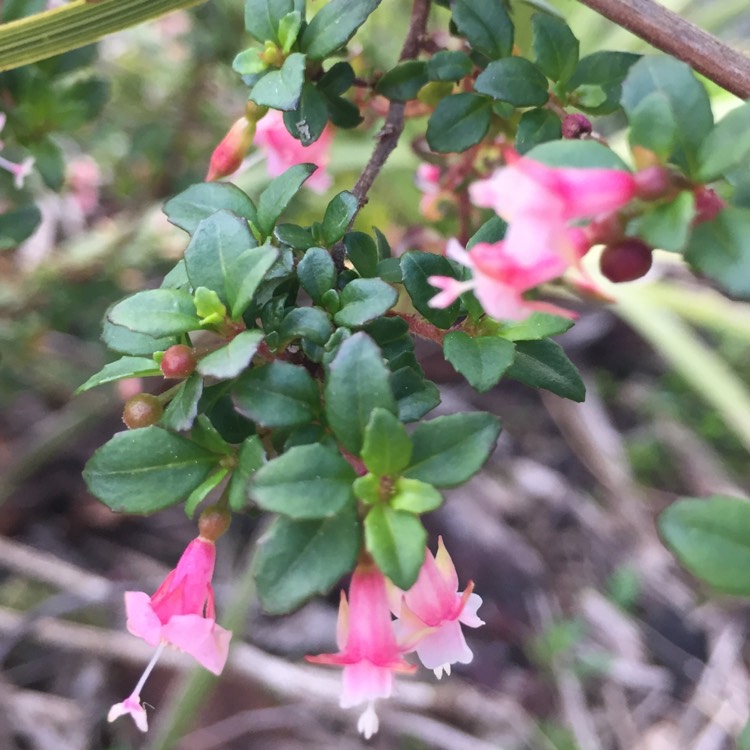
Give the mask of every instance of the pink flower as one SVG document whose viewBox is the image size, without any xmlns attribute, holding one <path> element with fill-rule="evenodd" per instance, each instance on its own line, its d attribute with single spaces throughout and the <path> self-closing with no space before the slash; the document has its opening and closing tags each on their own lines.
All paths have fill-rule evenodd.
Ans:
<svg viewBox="0 0 750 750">
<path fill-rule="evenodd" d="M 330 161 L 330 149 L 332 134 L 330 126 L 326 126 L 319 138 L 308 146 L 303 146 L 301 142 L 289 134 L 283 121 L 283 114 L 276 110 L 269 110 L 267 114 L 258 121 L 254 142 L 265 154 L 267 161 L 267 169 L 270 176 L 276 177 L 292 166 L 303 163 L 314 163 L 319 167 L 307 181 L 306 185 L 316 192 L 324 192 L 332 185 L 332 179 L 326 168 Z"/>
<path fill-rule="evenodd" d="M 636 195 L 635 177 L 629 172 L 622 170 L 594 168 L 554 168 L 516 154 L 511 149 L 505 153 L 509 165 L 495 171 L 489 178 L 475 182 L 469 189 L 471 200 L 479 207 L 490 207 L 509 224 L 505 239 L 507 253 L 517 258 L 519 264 L 534 266 L 541 255 L 556 251 L 569 265 L 576 265 L 578 258 L 572 253 L 567 230 L 571 222 L 618 210 Z"/>
<path fill-rule="evenodd" d="M 415 650 L 423 665 L 433 670 L 439 679 L 444 671 L 449 675 L 452 663 L 470 663 L 474 655 L 466 643 L 460 624 L 475 628 L 485 624 L 475 613 L 482 602 L 481 598 L 473 592 L 473 583 L 469 583 L 464 592 L 458 592 L 458 579 L 455 567 L 440 537 L 437 554 L 434 558 L 430 551 L 426 551 L 425 560 L 415 583 L 406 593 L 392 586 L 391 595 L 392 609 L 398 618 L 394 625 L 398 640 L 406 651 Z"/>
<path fill-rule="evenodd" d="M 340 704 L 343 709 L 367 702 L 367 706 L 358 723 L 358 729 L 367 739 L 378 731 L 378 719 L 374 709 L 375 699 L 388 698 L 392 691 L 394 672 L 412 672 L 415 668 L 403 659 L 393 631 L 386 590 L 386 578 L 373 564 L 360 563 L 353 573 L 349 590 L 349 600 L 342 591 L 337 630 L 338 653 L 306 657 L 309 662 L 343 666 L 342 687 Z"/>
<path fill-rule="evenodd" d="M 252 143 L 255 132 L 255 123 L 250 122 L 244 115 L 237 120 L 217 146 L 211 156 L 206 181 L 213 181 L 231 175 L 239 169 Z"/>
<path fill-rule="evenodd" d="M 548 303 L 525 300 L 523 294 L 534 287 L 558 277 L 566 271 L 567 263 L 559 254 L 552 252 L 538 253 L 535 264 L 524 263 L 515 255 L 510 252 L 506 241 L 495 243 L 477 243 L 467 252 L 456 239 L 450 239 L 447 244 L 446 255 L 472 270 L 473 278 L 467 281 L 460 281 L 446 276 L 432 276 L 428 278 L 429 283 L 441 290 L 428 304 L 432 307 L 441 308 L 449 306 L 464 292 L 472 289 L 483 308 L 491 317 L 510 320 L 523 319 L 536 309 L 569 316 L 571 313 Z M 573 247 L 580 246 L 582 235 L 579 230 L 570 230 L 567 240 Z"/>
<path fill-rule="evenodd" d="M 419 207 L 420 212 L 424 217 L 430 221 L 438 221 L 441 215 L 438 208 L 438 204 L 442 198 L 440 186 L 441 168 L 437 165 L 421 162 L 417 168 L 415 176 L 415 182 L 416 186 L 423 194 L 420 200 Z"/>
<path fill-rule="evenodd" d="M 215 674 L 221 673 L 227 658 L 231 632 L 217 625 L 215 619 L 214 593 L 211 584 L 215 560 L 215 544 L 210 539 L 200 536 L 189 543 L 175 569 L 170 572 L 151 598 L 144 592 L 125 592 L 128 630 L 158 649 L 130 697 L 111 708 L 108 717 L 110 721 L 124 714 L 130 714 L 140 729 L 146 732 L 147 724 L 145 712 L 140 703 L 139 693 L 166 643 L 191 655 L 204 667 Z"/>
</svg>

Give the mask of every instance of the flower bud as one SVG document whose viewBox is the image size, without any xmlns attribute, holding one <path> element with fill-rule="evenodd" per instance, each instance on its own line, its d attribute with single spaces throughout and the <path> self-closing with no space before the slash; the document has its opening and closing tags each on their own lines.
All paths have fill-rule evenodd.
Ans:
<svg viewBox="0 0 750 750">
<path fill-rule="evenodd" d="M 695 197 L 695 215 L 693 221 L 693 226 L 714 219 L 725 206 L 725 202 L 718 196 L 714 190 L 701 185 L 696 188 L 694 193 Z"/>
<path fill-rule="evenodd" d="M 624 237 L 625 229 L 625 218 L 619 213 L 615 212 L 598 217 L 592 220 L 588 226 L 584 230 L 591 245 L 600 244 L 611 244 L 620 240 Z"/>
<path fill-rule="evenodd" d="M 619 242 L 608 246 L 604 249 L 600 257 L 600 269 L 602 274 L 611 281 L 617 283 L 635 280 L 645 275 L 652 266 L 652 248 L 638 238 L 628 237 Z"/>
<path fill-rule="evenodd" d="M 160 364 L 160 368 L 165 378 L 183 379 L 188 377 L 194 371 L 196 364 L 196 359 L 193 351 L 191 347 L 184 345 L 173 345 L 167 349 L 164 353 Z"/>
<path fill-rule="evenodd" d="M 590 135 L 593 129 L 592 125 L 588 118 L 582 114 L 578 113 L 566 115 L 562 122 L 562 137 L 565 139 L 578 139 Z"/>
<path fill-rule="evenodd" d="M 215 504 L 205 509 L 200 515 L 198 521 L 199 535 L 204 539 L 214 542 L 228 530 L 231 520 L 231 515 L 227 509 L 217 504 Z"/>
<path fill-rule="evenodd" d="M 255 131 L 255 121 L 251 121 L 243 116 L 236 121 L 214 151 L 211 157 L 206 181 L 216 180 L 234 173 L 240 166 L 253 142 Z"/>
<path fill-rule="evenodd" d="M 666 167 L 660 166 L 651 166 L 636 172 L 635 176 L 636 196 L 642 200 L 647 201 L 651 201 L 658 200 L 667 196 L 674 188 L 670 171 Z"/>
<path fill-rule="evenodd" d="M 149 426 L 155 424 L 161 417 L 163 413 L 163 408 L 158 398 L 152 394 L 144 393 L 139 393 L 126 401 L 123 411 L 122 420 L 129 429 L 136 429 Z"/>
</svg>

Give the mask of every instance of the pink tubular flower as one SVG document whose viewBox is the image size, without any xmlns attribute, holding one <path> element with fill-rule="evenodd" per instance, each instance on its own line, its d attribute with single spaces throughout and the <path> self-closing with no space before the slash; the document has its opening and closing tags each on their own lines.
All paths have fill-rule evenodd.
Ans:
<svg viewBox="0 0 750 750">
<path fill-rule="evenodd" d="M 467 281 L 460 281 L 446 276 L 429 276 L 429 283 L 441 290 L 428 304 L 432 307 L 441 308 L 449 306 L 464 292 L 472 289 L 483 308 L 491 317 L 510 320 L 523 319 L 534 311 L 545 311 L 570 317 L 571 313 L 548 303 L 525 300 L 523 294 L 532 288 L 560 276 L 565 272 L 567 264 L 558 253 L 538 253 L 535 264 L 522 263 L 514 254 L 510 253 L 506 241 L 495 243 L 477 243 L 467 252 L 456 239 L 450 239 L 447 244 L 446 255 L 472 270 L 473 278 Z M 582 232 L 572 228 L 567 239 L 575 253 L 581 254 Z"/>
<path fill-rule="evenodd" d="M 386 590 L 386 578 L 373 564 L 360 563 L 353 573 L 349 590 L 349 602 L 342 590 L 337 632 L 338 653 L 305 657 L 309 662 L 343 666 L 342 689 L 340 704 L 343 709 L 367 702 L 367 706 L 358 722 L 358 729 L 367 739 L 378 731 L 378 719 L 374 709 L 375 699 L 388 698 L 392 691 L 394 672 L 412 672 L 415 668 L 403 659 L 393 631 Z"/>
<path fill-rule="evenodd" d="M 231 175 L 239 169 L 252 143 L 255 132 L 255 124 L 243 116 L 236 120 L 230 129 L 214 150 L 211 157 L 207 174 L 206 181 L 213 181 Z"/>
<path fill-rule="evenodd" d="M 469 582 L 464 592 L 458 592 L 458 579 L 454 564 L 440 537 L 435 557 L 427 549 L 425 560 L 415 583 L 406 593 L 392 586 L 391 595 L 392 609 L 398 618 L 394 625 L 399 642 L 406 651 L 415 650 L 425 668 L 433 669 L 439 679 L 444 671 L 449 675 L 452 663 L 469 663 L 474 658 L 461 630 L 461 624 L 474 628 L 485 624 L 476 613 L 483 600 L 473 592 L 473 583 Z"/>
<path fill-rule="evenodd" d="M 111 708 L 108 716 L 109 722 L 124 714 L 131 714 L 139 729 L 147 731 L 146 713 L 140 703 L 139 693 L 165 645 L 169 644 L 191 655 L 204 667 L 215 674 L 221 673 L 227 658 L 231 632 L 217 625 L 215 619 L 214 595 L 211 583 L 215 560 L 215 543 L 201 535 L 189 543 L 175 569 L 170 572 L 151 598 L 144 592 L 125 592 L 128 631 L 158 648 L 130 697 Z"/>
<path fill-rule="evenodd" d="M 516 154 L 511 149 L 505 153 L 509 165 L 495 171 L 489 178 L 475 182 L 469 189 L 471 199 L 477 206 L 493 208 L 509 225 L 505 238 L 507 252 L 518 259 L 519 264 L 531 266 L 537 263 L 540 254 L 556 252 L 570 265 L 576 264 L 577 260 L 572 254 L 566 231 L 572 221 L 588 218 L 618 210 L 635 196 L 636 184 L 634 176 L 626 170 L 594 168 L 554 168 Z"/>
<path fill-rule="evenodd" d="M 4 157 L 0 156 L 0 167 L 13 175 L 15 188 L 20 190 L 23 186 L 26 177 L 31 175 L 35 161 L 33 157 L 28 157 L 20 163 L 16 163 L 9 160 Z M 0 112 L 0 131 L 2 131 L 6 123 L 7 117 L 5 113 Z M 4 142 L 0 140 L 0 148 L 4 148 Z"/>
<path fill-rule="evenodd" d="M 267 114 L 258 121 L 254 143 L 266 154 L 268 174 L 273 177 L 280 175 L 291 166 L 303 163 L 314 163 L 319 167 L 305 184 L 315 191 L 321 193 L 326 191 L 332 183 L 332 179 L 326 168 L 330 161 L 330 148 L 332 137 L 330 126 L 326 126 L 319 138 L 308 146 L 303 146 L 301 142 L 289 134 L 283 121 L 283 114 L 276 110 L 269 110 Z"/>
</svg>

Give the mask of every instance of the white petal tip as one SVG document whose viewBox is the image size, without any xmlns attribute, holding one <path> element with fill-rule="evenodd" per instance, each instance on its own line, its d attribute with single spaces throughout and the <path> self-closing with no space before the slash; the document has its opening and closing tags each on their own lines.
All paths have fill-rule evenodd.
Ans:
<svg viewBox="0 0 750 750">
<path fill-rule="evenodd" d="M 363 735 L 365 739 L 369 740 L 372 736 L 378 732 L 379 726 L 379 720 L 375 711 L 374 702 L 370 702 L 365 710 L 359 718 L 357 726 L 359 733 Z"/>
</svg>

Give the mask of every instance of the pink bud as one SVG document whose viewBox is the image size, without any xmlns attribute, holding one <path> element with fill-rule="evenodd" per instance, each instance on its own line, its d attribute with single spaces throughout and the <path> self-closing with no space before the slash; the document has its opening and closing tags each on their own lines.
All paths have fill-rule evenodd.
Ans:
<svg viewBox="0 0 750 750">
<path fill-rule="evenodd" d="M 593 129 L 590 120 L 582 114 L 578 113 L 566 115 L 562 122 L 562 136 L 566 139 L 579 139 L 591 134 Z"/>
<path fill-rule="evenodd" d="M 255 131 L 255 124 L 244 117 L 240 117 L 233 125 L 214 151 L 211 157 L 206 181 L 213 181 L 227 176 L 238 170 L 252 144 Z"/>
</svg>

